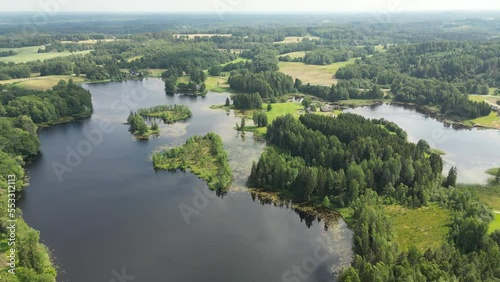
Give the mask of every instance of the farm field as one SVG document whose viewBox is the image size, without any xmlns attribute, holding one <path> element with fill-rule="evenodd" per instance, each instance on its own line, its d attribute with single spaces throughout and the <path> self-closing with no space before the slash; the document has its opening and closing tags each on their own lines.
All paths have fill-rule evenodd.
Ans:
<svg viewBox="0 0 500 282">
<path fill-rule="evenodd" d="M 188 37 L 189 39 L 193 39 L 197 37 L 210 37 L 219 36 L 226 37 L 230 37 L 233 35 L 231 34 L 174 34 L 173 36 L 176 38 L 184 37 Z"/>
<path fill-rule="evenodd" d="M 328 65 L 309 65 L 304 63 L 298 62 L 279 62 L 280 71 L 293 77 L 294 79 L 297 78 L 301 79 L 305 84 L 309 83 L 314 84 L 329 86 L 336 83 L 337 81 L 334 76 L 338 69 L 347 65 L 354 63 L 356 59 L 354 58 L 348 61 L 344 62 L 339 62 Z"/>
<path fill-rule="evenodd" d="M 279 55 L 279 57 L 282 57 L 289 56 L 293 59 L 298 58 L 303 58 L 305 56 L 306 52 L 304 51 L 297 51 L 299 52 L 295 52 L 287 53 Z"/>
<path fill-rule="evenodd" d="M 41 90 L 45 90 L 50 89 L 57 84 L 60 80 L 64 80 L 68 81 L 69 79 L 73 79 L 75 83 L 81 83 L 85 81 L 85 76 L 77 77 L 69 75 L 53 75 L 51 76 L 45 76 L 43 77 L 37 76 L 29 78 L 15 79 L 10 80 L 0 81 L 0 84 L 14 84 L 28 89 Z"/>
<path fill-rule="evenodd" d="M 0 51 L 7 51 L 12 50 L 17 54 L 13 56 L 4 57 L 0 57 L 0 62 L 8 62 L 21 63 L 30 61 L 51 59 L 52 58 L 89 53 L 91 50 L 82 51 L 76 52 L 72 52 L 74 53 L 68 51 L 60 52 L 42 53 L 38 53 L 39 46 L 30 46 L 32 47 L 10 48 L 0 48 Z"/>
<path fill-rule="evenodd" d="M 320 39 L 320 37 L 312 36 L 306 35 L 308 36 L 298 37 L 284 37 L 286 38 L 282 41 L 274 42 L 274 44 L 284 44 L 297 43 L 301 42 L 306 38 L 307 38 L 311 40 L 316 40 Z"/>
<path fill-rule="evenodd" d="M 61 41 L 61 43 L 66 44 L 64 43 L 69 43 L 86 44 L 95 44 L 103 42 L 110 42 L 122 40 L 128 40 L 126 39 L 90 39 L 89 40 L 73 41 Z"/>
</svg>

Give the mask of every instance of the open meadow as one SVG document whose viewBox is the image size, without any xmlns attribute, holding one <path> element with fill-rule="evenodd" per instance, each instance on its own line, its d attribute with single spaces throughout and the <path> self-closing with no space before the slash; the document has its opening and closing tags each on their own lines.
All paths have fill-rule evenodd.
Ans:
<svg viewBox="0 0 500 282">
<path fill-rule="evenodd" d="M 39 46 L 30 46 L 32 47 L 10 48 L 0 48 L 0 51 L 6 51 L 13 50 L 16 54 L 12 56 L 4 57 L 0 57 L 0 62 L 8 62 L 21 63 L 31 61 L 41 60 L 42 61 L 48 59 L 65 56 L 75 55 L 82 54 L 86 54 L 91 52 L 91 50 L 72 52 L 67 51 L 61 52 L 38 53 Z"/>
<path fill-rule="evenodd" d="M 291 76 L 295 79 L 296 77 L 302 80 L 304 84 L 310 83 L 319 85 L 330 86 L 337 83 L 337 79 L 333 78 L 338 69 L 345 66 L 349 64 L 353 64 L 357 59 L 353 58 L 345 62 L 339 62 L 328 65 L 311 65 L 299 62 L 279 62 L 279 67 L 282 72 Z"/>
</svg>

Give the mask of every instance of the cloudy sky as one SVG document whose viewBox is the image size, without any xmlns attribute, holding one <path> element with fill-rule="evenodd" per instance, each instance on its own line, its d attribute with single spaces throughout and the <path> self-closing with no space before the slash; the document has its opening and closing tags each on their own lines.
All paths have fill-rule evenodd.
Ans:
<svg viewBox="0 0 500 282">
<path fill-rule="evenodd" d="M 391 10 L 406 11 L 431 10 L 496 10 L 500 12 L 500 1 L 495 0 L 370 0 L 250 0 L 124 0 L 23 0 L 1 0 L 0 11 L 41 11 L 45 10 L 54 11 L 111 11 L 118 12 L 125 11 L 146 12 L 150 11 L 157 12 L 216 12 L 220 10 L 239 12 L 327 12 L 335 12 L 348 11 L 361 12 L 378 10 L 383 11 Z"/>
</svg>

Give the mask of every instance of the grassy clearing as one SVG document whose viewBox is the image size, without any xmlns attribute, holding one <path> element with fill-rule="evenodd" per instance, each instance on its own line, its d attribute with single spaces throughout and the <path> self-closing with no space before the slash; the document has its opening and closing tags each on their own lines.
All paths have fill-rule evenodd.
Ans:
<svg viewBox="0 0 500 282">
<path fill-rule="evenodd" d="M 219 76 L 208 76 L 206 81 L 205 82 L 206 86 L 208 90 L 213 92 L 220 93 L 231 92 L 230 87 L 228 83 L 228 79 L 226 75 L 225 77 Z"/>
<path fill-rule="evenodd" d="M 174 34 L 173 36 L 174 38 L 187 37 L 190 39 L 193 39 L 197 37 L 212 37 L 217 36 L 228 37 L 232 37 L 232 34 Z"/>
<path fill-rule="evenodd" d="M 85 81 L 85 77 L 79 77 L 68 75 L 54 75 L 50 76 L 46 76 L 42 77 L 38 76 L 29 78 L 15 79 L 10 80 L 0 81 L 0 84 L 15 84 L 22 87 L 29 89 L 40 90 L 46 90 L 50 89 L 54 86 L 61 80 L 69 81 L 69 79 L 73 79 L 75 83 L 81 83 Z"/>
<path fill-rule="evenodd" d="M 473 124 L 483 126 L 483 127 L 494 128 L 500 129 L 500 117 L 497 113 L 492 111 L 488 116 L 478 118 L 471 120 L 467 121 L 472 123 Z"/>
<path fill-rule="evenodd" d="M 287 102 L 283 103 L 276 103 L 272 104 L 272 110 L 267 112 L 267 104 L 263 104 L 263 108 L 262 109 L 266 114 L 268 118 L 268 124 L 270 124 L 278 117 L 283 116 L 287 114 L 291 114 L 297 118 L 300 116 L 300 111 L 303 111 L 303 106 L 298 103 L 292 102 Z M 259 135 L 265 135 L 267 131 L 267 127 L 246 126 L 244 131 L 250 131 L 255 133 Z M 254 110 L 247 110 L 245 111 L 237 110 L 236 114 L 244 116 L 249 119 L 252 119 L 253 117 Z"/>
<path fill-rule="evenodd" d="M 338 62 L 333 64 L 327 65 L 309 65 L 304 63 L 298 62 L 279 62 L 279 67 L 282 72 L 291 76 L 295 79 L 296 77 L 302 80 L 306 84 L 308 83 L 320 85 L 329 86 L 336 83 L 337 81 L 334 76 L 338 69 L 345 66 L 349 64 L 353 64 L 357 59 L 353 58 L 348 61 L 344 62 Z"/>
<path fill-rule="evenodd" d="M 305 37 L 311 40 L 317 40 L 321 38 L 319 37 L 314 36 L 306 35 L 308 36 L 300 37 L 285 37 L 284 41 L 274 42 L 274 44 L 283 44 L 298 43 L 303 41 Z"/>
<path fill-rule="evenodd" d="M 17 54 L 13 56 L 4 57 L 0 57 L 0 62 L 10 62 L 19 63 L 39 60 L 43 61 L 44 60 L 58 57 L 89 53 L 92 50 L 81 51 L 72 53 L 68 51 L 60 52 L 42 53 L 38 53 L 39 46 L 30 46 L 32 47 L 12 48 L 0 48 L 0 51 L 7 51 L 12 50 Z"/>
<path fill-rule="evenodd" d="M 162 73 L 166 71 L 168 69 L 148 69 L 146 70 L 150 73 L 149 74 L 148 76 L 153 77 L 160 77 Z"/>
<path fill-rule="evenodd" d="M 64 44 L 69 43 L 86 44 L 95 44 L 105 42 L 110 42 L 128 40 L 126 39 L 97 39 L 99 40 L 93 39 L 88 39 L 90 40 L 72 41 L 62 41 L 60 42 Z"/>
<path fill-rule="evenodd" d="M 434 205 L 413 209 L 397 205 L 391 205 L 384 208 L 390 218 L 394 221 L 395 235 L 395 239 L 396 243 L 406 249 L 413 245 L 422 251 L 440 247 L 444 242 L 449 231 L 449 227 L 446 226 L 449 222 L 450 212 L 447 210 Z"/>
<path fill-rule="evenodd" d="M 384 50 L 384 45 L 380 44 L 381 45 L 377 45 L 375 46 L 375 50 L 379 52 L 386 52 L 385 48 Z"/>
<path fill-rule="evenodd" d="M 489 88 L 489 95 L 495 95 L 495 93 L 498 88 Z"/>
<path fill-rule="evenodd" d="M 345 106 L 350 106 L 357 107 L 364 106 L 368 106 L 376 104 L 382 103 L 386 100 L 382 99 L 350 99 L 348 100 L 344 100 L 338 101 L 339 104 Z"/>
<path fill-rule="evenodd" d="M 284 53 L 286 54 L 279 55 L 279 57 L 283 57 L 288 56 L 293 59 L 298 58 L 303 58 L 305 56 L 306 52 L 304 51 L 297 51 L 299 52 Z"/>
<path fill-rule="evenodd" d="M 470 189 L 478 193 L 480 200 L 492 208 L 495 213 L 495 218 L 493 222 L 489 226 L 489 231 L 490 233 L 496 230 L 500 229 L 500 183 L 491 180 L 489 184 L 485 185 L 460 185 L 460 188 L 466 189 Z M 488 169 L 487 173 L 493 175 L 497 174 L 495 173 L 499 168 Z"/>
<path fill-rule="evenodd" d="M 245 62 L 249 60 L 249 59 L 244 58 L 240 57 L 238 57 L 238 58 L 229 62 L 222 64 L 221 65 L 221 66 L 225 66 L 232 63 Z"/>
<path fill-rule="evenodd" d="M 484 102 L 482 101 L 488 102 L 494 104 L 496 104 L 497 101 L 500 101 L 500 97 L 496 96 L 488 95 L 468 95 L 469 99 L 470 100 L 478 102 Z"/>
</svg>

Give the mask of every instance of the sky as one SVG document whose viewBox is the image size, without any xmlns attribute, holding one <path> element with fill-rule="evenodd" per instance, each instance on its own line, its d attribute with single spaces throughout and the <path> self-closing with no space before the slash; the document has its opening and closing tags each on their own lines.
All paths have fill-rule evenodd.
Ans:
<svg viewBox="0 0 500 282">
<path fill-rule="evenodd" d="M 500 0 L 494 0 L 375 0 L 256 0 L 83 0 L 0 0 L 0 12 L 9 11 L 48 11 L 53 12 L 68 11 L 72 12 L 79 11 L 83 12 L 90 11 L 115 12 L 240 12 L 279 12 L 283 13 L 314 12 L 341 12 L 398 11 L 424 11 L 434 10 L 438 11 L 449 10 L 496 10 L 500 12 Z"/>
</svg>

